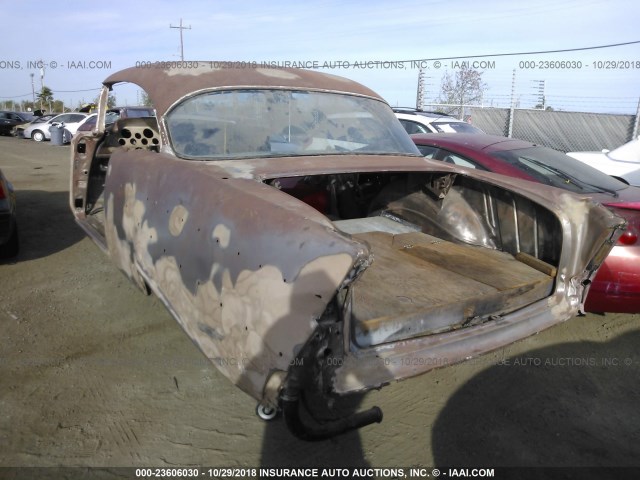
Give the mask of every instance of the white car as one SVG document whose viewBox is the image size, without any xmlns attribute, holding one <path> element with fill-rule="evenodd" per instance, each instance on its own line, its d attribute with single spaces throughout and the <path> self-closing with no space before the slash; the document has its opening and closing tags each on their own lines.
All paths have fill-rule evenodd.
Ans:
<svg viewBox="0 0 640 480">
<path fill-rule="evenodd" d="M 611 151 L 605 149 L 599 152 L 567 152 L 568 155 L 590 166 L 633 186 L 640 186 L 640 138 L 637 138 Z"/>
<path fill-rule="evenodd" d="M 37 142 L 39 142 L 51 139 L 49 128 L 55 124 L 64 124 L 64 128 L 70 132 L 73 135 L 82 121 L 86 118 L 87 114 L 76 112 L 71 113 L 65 113 L 58 115 L 43 123 L 33 123 L 24 129 L 23 136 L 28 139 L 32 139 Z"/>
<path fill-rule="evenodd" d="M 396 116 L 405 129 L 409 134 L 428 133 L 484 133 L 483 131 L 467 122 L 455 118 L 448 115 L 436 112 L 430 112 L 407 108 L 394 108 L 393 110 Z"/>
</svg>

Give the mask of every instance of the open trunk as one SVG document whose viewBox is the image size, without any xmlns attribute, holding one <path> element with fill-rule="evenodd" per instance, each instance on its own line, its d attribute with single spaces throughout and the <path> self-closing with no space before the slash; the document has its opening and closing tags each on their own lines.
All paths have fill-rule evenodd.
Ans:
<svg viewBox="0 0 640 480">
<path fill-rule="evenodd" d="M 353 344 L 361 348 L 478 325 L 519 309 L 552 295 L 561 248 L 561 231 L 559 221 L 550 211 L 517 194 L 467 177 L 441 173 L 400 172 L 396 173 L 363 173 L 279 179 L 272 184 L 322 211 L 331 219 L 336 229 L 367 245 L 371 254 L 371 262 L 350 285 L 344 304 Z"/>
<path fill-rule="evenodd" d="M 383 216 L 347 225 L 337 222 L 338 226 L 371 245 L 374 261 L 353 286 L 351 312 L 356 345 L 362 347 L 465 327 L 485 321 L 493 315 L 504 314 L 551 295 L 555 269 L 547 264 L 541 265 L 547 274 L 524 263 L 535 258 L 522 252 L 516 255 L 476 246 L 456 244 L 406 227 L 406 233 L 399 233 L 394 221 Z"/>
</svg>

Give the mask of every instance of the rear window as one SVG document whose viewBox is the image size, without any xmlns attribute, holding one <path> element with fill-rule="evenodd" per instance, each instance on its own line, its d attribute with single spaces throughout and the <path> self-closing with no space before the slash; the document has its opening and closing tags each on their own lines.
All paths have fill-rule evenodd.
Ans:
<svg viewBox="0 0 640 480">
<path fill-rule="evenodd" d="M 167 123 L 174 151 L 183 158 L 224 159 L 278 156 L 373 154 L 401 154 L 420 155 L 417 149 L 387 104 L 374 99 L 347 94 L 312 91 L 257 89 L 242 89 L 206 93 L 186 99 L 167 115 Z"/>
</svg>

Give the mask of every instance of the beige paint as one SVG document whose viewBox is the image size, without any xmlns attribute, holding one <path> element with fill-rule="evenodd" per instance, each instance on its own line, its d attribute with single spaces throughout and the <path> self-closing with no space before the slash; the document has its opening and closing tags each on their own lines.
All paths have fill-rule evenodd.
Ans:
<svg viewBox="0 0 640 480">
<path fill-rule="evenodd" d="M 169 219 L 169 230 L 171 234 L 175 237 L 180 235 L 187 221 L 189 214 L 188 210 L 181 204 L 174 207 Z"/>
<path fill-rule="evenodd" d="M 143 220 L 145 209 L 144 204 L 135 198 L 136 186 L 128 183 L 125 187 L 125 204 L 121 221 L 126 238 L 120 239 L 114 226 L 112 194 L 108 199 L 106 234 L 111 255 L 128 276 L 135 278 L 139 270 L 150 287 L 162 300 L 186 332 L 221 372 L 248 393 L 258 399 L 262 398 L 266 382 L 272 370 L 287 371 L 290 363 L 315 329 L 317 319 L 322 315 L 327 303 L 352 267 L 353 259 L 346 253 L 317 258 L 303 267 L 296 278 L 285 278 L 277 265 L 265 265 L 257 270 L 243 270 L 234 281 L 225 265 L 212 264 L 208 280 L 199 285 L 194 295 L 183 283 L 179 265 L 174 256 L 164 256 L 154 263 L 148 250 L 149 246 L 157 240 L 157 232 Z M 169 229 L 173 235 L 179 235 L 189 212 L 181 205 L 175 205 L 169 220 Z M 231 231 L 221 223 L 212 230 L 212 237 L 219 238 L 223 247 L 229 246 Z M 222 286 L 219 291 L 213 281 L 214 275 L 222 271 Z M 131 244 L 135 245 L 135 259 L 137 266 L 130 265 Z"/>
<path fill-rule="evenodd" d="M 224 248 L 227 248 L 229 244 L 231 232 L 230 232 L 229 228 L 222 224 L 218 224 L 214 229 L 212 235 L 213 239 L 218 240 L 220 245 Z"/>
<path fill-rule="evenodd" d="M 300 77 L 291 71 L 281 70 L 282 69 L 259 68 L 255 68 L 256 72 L 261 74 L 267 77 L 277 78 L 281 79 L 294 80 L 300 79 Z"/>
</svg>

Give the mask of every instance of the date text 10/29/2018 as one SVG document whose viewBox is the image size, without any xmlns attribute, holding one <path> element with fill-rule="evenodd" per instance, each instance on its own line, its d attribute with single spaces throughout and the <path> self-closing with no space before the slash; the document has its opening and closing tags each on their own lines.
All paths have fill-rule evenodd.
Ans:
<svg viewBox="0 0 640 480">
<path fill-rule="evenodd" d="M 640 60 L 602 60 L 590 62 L 584 62 L 577 60 L 543 60 L 539 61 L 533 60 L 526 60 L 518 62 L 518 68 L 526 70 L 540 69 L 551 70 L 579 70 L 583 69 L 606 70 L 640 69 Z"/>
<path fill-rule="evenodd" d="M 491 478 L 495 477 L 495 468 L 449 469 L 443 472 L 436 468 L 321 468 L 224 468 L 194 467 L 192 468 L 137 468 L 135 472 L 137 478 L 194 478 L 200 477 L 211 478 L 297 478 L 350 478 L 357 477 L 368 478 L 372 477 L 381 478 L 436 478 L 442 475 L 453 477 L 478 477 Z"/>
</svg>

